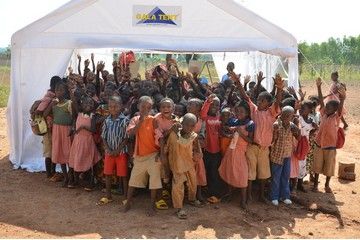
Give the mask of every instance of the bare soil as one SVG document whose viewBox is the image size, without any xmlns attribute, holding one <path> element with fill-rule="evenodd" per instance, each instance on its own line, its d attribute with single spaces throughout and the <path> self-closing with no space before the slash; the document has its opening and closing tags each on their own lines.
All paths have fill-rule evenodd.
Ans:
<svg viewBox="0 0 360 240">
<path fill-rule="evenodd" d="M 114 196 L 115 202 L 105 206 L 96 206 L 96 202 L 103 196 L 102 191 L 86 192 L 82 189 L 69 190 L 60 187 L 60 183 L 52 183 L 47 180 L 44 173 L 30 173 L 23 170 L 14 170 L 8 159 L 9 147 L 7 138 L 6 109 L 2 108 L 0 114 L 0 238 L 57 238 L 61 237 L 78 238 L 358 238 L 360 234 L 360 186 L 359 181 L 351 182 L 341 180 L 336 177 L 332 179 L 333 194 L 326 194 L 323 189 L 324 177 L 320 179 L 320 193 L 310 192 L 296 195 L 298 201 L 308 204 L 311 208 L 297 204 L 290 206 L 281 205 L 276 207 L 255 202 L 250 205 L 247 212 L 240 209 L 237 197 L 228 203 L 221 203 L 217 205 L 208 205 L 200 209 L 186 206 L 188 213 L 188 220 L 180 220 L 176 218 L 173 209 L 158 212 L 156 216 L 151 218 L 146 216 L 146 206 L 150 198 L 146 193 L 138 196 L 132 210 L 126 214 L 121 212 L 122 196 Z M 350 124 L 347 136 L 345 147 L 338 151 L 338 162 L 354 162 L 356 166 L 356 174 L 360 177 L 360 149 L 359 145 L 360 135 L 360 127 L 359 84 L 348 84 L 348 97 L 346 103 L 348 111 L 346 118 Z M 306 82 L 305 87 L 309 93 L 313 93 L 315 87 L 314 83 Z M 306 189 L 310 189 L 310 185 L 306 185 Z"/>
</svg>

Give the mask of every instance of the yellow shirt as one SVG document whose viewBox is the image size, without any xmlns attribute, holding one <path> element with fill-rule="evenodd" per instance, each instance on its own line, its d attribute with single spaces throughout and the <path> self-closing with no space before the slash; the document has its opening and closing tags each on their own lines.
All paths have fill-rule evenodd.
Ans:
<svg viewBox="0 0 360 240">
<path fill-rule="evenodd" d="M 179 130 L 179 133 L 171 132 L 166 143 L 165 148 L 165 153 L 168 153 L 168 158 L 171 171 L 175 173 L 183 173 L 188 171 L 192 168 L 194 168 L 193 155 L 193 143 L 197 136 L 197 134 L 193 132 L 188 139 L 182 137 Z"/>
</svg>

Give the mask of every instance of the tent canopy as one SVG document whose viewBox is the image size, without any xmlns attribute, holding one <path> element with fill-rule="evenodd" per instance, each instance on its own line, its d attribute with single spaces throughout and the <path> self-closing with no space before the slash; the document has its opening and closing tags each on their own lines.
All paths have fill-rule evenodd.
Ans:
<svg viewBox="0 0 360 240">
<path fill-rule="evenodd" d="M 41 161 L 41 138 L 33 135 L 28 122 L 29 116 L 29 109 L 34 100 L 41 98 L 48 87 L 51 76 L 56 75 L 63 76 L 75 49 L 96 48 L 123 48 L 173 52 L 228 52 L 259 51 L 265 53 L 289 58 L 292 63 L 289 72 L 289 79 L 292 71 L 294 85 L 297 81 L 297 41 L 292 35 L 245 8 L 232 0 L 181 0 L 177 1 L 159 0 L 73 0 L 39 20 L 18 31 L 12 36 L 11 89 L 8 110 L 9 134 L 11 146 L 10 159 L 14 166 L 25 168 L 30 171 L 43 170 L 43 161 Z"/>
</svg>

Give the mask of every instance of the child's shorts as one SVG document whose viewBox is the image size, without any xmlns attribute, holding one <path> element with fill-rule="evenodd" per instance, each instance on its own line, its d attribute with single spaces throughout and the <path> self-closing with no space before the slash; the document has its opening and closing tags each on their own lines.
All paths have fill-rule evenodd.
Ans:
<svg viewBox="0 0 360 240">
<path fill-rule="evenodd" d="M 161 176 L 161 162 L 155 160 L 159 157 L 157 152 L 146 156 L 138 157 L 134 157 L 134 165 L 131 174 L 129 182 L 129 186 L 139 188 L 146 188 L 149 181 L 149 189 L 162 189 Z"/>
<path fill-rule="evenodd" d="M 314 172 L 319 174 L 323 174 L 326 176 L 330 177 L 335 175 L 336 154 L 336 149 L 322 149 L 319 147 L 315 145 L 314 152 L 314 157 L 313 170 Z"/>
<path fill-rule="evenodd" d="M 104 165 L 104 175 L 114 175 L 114 171 L 116 171 L 116 176 L 122 177 L 126 177 L 128 173 L 128 169 L 127 165 L 128 161 L 127 155 L 124 153 L 121 154 L 117 156 L 111 156 L 107 154 L 105 154 Z"/>
<path fill-rule="evenodd" d="M 249 145 L 246 152 L 246 156 L 248 161 L 249 173 L 249 180 L 263 179 L 267 179 L 271 177 L 270 168 L 269 151 L 269 147 L 263 147 L 251 144 L 252 145 Z"/>
<path fill-rule="evenodd" d="M 51 131 L 50 131 L 44 135 L 43 138 L 42 145 L 43 143 L 43 157 L 46 158 L 51 158 L 52 148 L 52 138 Z"/>
</svg>

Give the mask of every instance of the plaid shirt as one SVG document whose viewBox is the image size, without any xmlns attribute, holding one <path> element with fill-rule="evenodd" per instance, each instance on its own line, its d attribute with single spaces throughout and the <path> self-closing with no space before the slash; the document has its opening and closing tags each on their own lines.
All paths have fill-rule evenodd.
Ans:
<svg viewBox="0 0 360 240">
<path fill-rule="evenodd" d="M 279 119 L 274 123 L 274 127 L 278 127 L 277 134 L 278 136 L 275 142 L 274 141 L 271 147 L 270 158 L 271 162 L 275 163 L 276 164 L 282 165 L 283 163 L 284 158 L 291 157 L 293 148 L 292 143 L 293 135 L 291 129 L 295 127 L 296 129 L 296 125 L 292 123 L 290 123 L 290 127 L 286 129 L 282 125 L 282 123 L 280 119 Z"/>
</svg>

